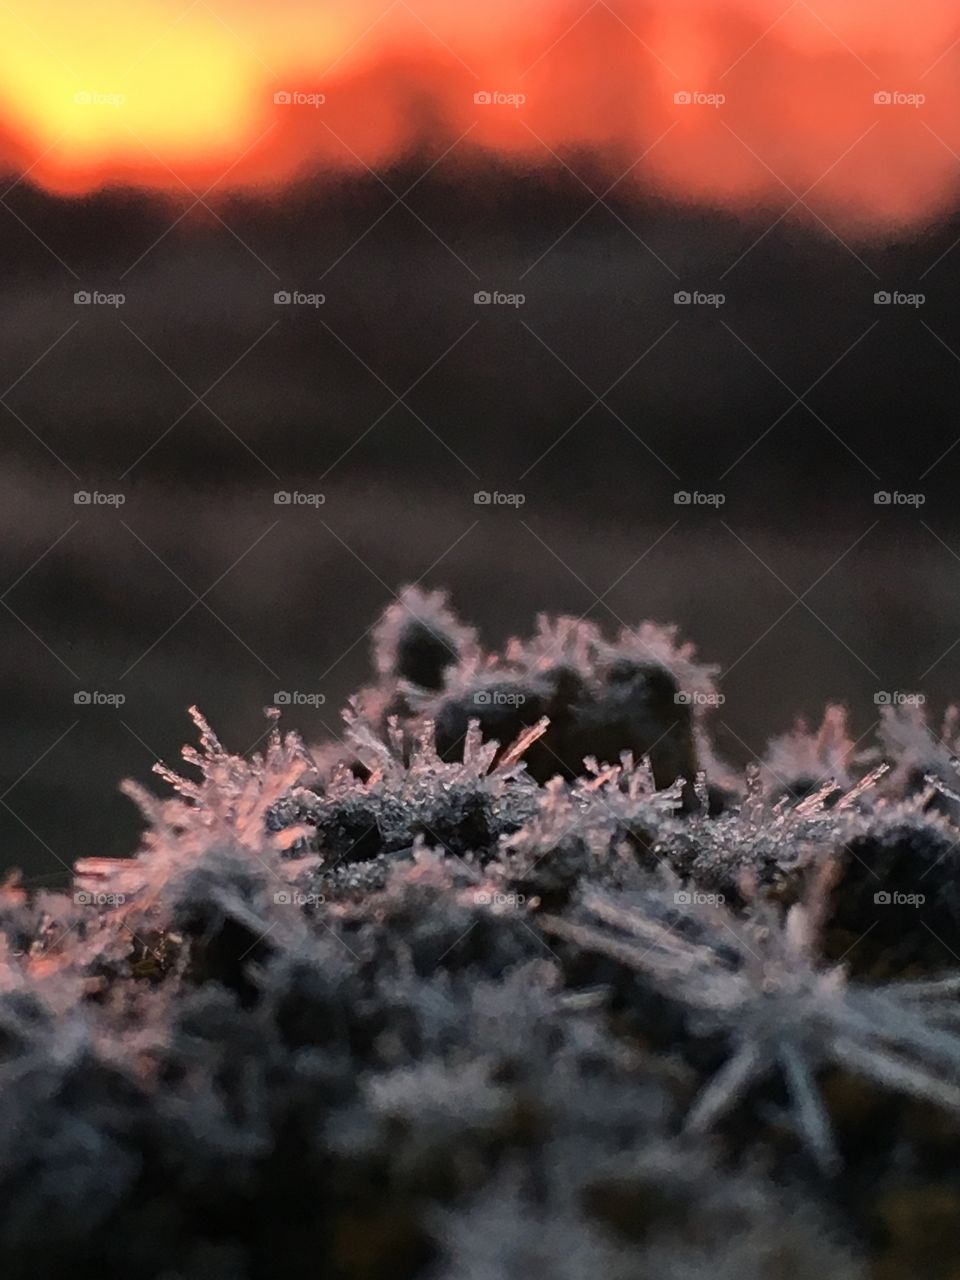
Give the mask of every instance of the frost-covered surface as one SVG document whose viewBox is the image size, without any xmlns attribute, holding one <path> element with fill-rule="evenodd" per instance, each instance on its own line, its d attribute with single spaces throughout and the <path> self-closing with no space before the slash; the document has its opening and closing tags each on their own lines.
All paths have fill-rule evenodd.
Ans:
<svg viewBox="0 0 960 1280">
<path fill-rule="evenodd" d="M 877 744 L 855 750 L 838 707 L 816 733 L 797 726 L 739 780 L 718 762 L 708 736 L 715 677 L 671 631 L 649 625 L 609 641 L 591 624 L 542 619 L 535 637 L 488 656 L 439 595 L 407 591 L 375 631 L 375 683 L 346 711 L 346 746 L 313 751 L 276 725 L 262 758 L 232 757 L 197 713 L 200 748 L 184 750 L 192 779 L 161 770 L 173 793 L 166 801 L 130 786 L 148 821 L 141 849 L 128 861 L 83 860 L 69 892 L 29 895 L 13 880 L 0 890 L 0 1255 L 3 1276 L 229 1280 L 328 1275 L 346 1280 L 822 1280 L 954 1279 L 960 1272 L 960 961 L 955 716 L 935 735 L 917 712 L 889 711 Z"/>
</svg>

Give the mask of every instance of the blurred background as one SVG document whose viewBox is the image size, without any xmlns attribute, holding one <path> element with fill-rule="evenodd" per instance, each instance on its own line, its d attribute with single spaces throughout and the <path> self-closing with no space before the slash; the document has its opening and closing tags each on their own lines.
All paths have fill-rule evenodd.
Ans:
<svg viewBox="0 0 960 1280">
<path fill-rule="evenodd" d="M 801 714 L 816 722 L 826 701 L 845 701 L 866 744 L 881 696 L 923 690 L 934 727 L 960 684 L 960 526 L 956 498 L 960 445 L 960 273 L 958 36 L 935 5 L 902 5 L 722 3 L 541 5 L 472 18 L 445 4 L 310 8 L 279 3 L 269 25 L 246 3 L 143 6 L 137 22 L 91 11 L 82 31 L 54 3 L 0 18 L 7 49 L 0 299 L 0 685 L 6 730 L 0 738 L 0 863 L 52 884 L 78 856 L 130 853 L 140 820 L 116 784 L 177 756 L 197 703 L 232 750 L 245 751 L 263 740 L 265 706 L 289 700 L 283 721 L 317 742 L 340 733 L 339 707 L 369 675 L 369 630 L 403 583 L 444 586 L 490 647 L 531 629 L 539 610 L 594 618 L 610 631 L 649 618 L 674 623 L 723 674 L 714 727 L 725 754 L 742 765 Z"/>
</svg>

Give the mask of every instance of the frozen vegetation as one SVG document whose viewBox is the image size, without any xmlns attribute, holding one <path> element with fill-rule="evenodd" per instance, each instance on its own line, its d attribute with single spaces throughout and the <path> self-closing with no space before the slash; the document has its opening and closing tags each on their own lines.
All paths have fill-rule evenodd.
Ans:
<svg viewBox="0 0 960 1280">
<path fill-rule="evenodd" d="M 276 725 L 263 754 L 246 761 L 227 752 L 198 713 L 199 749 L 184 749 L 191 778 L 161 769 L 170 799 L 128 785 L 148 823 L 135 858 L 81 861 L 69 892 L 28 894 L 13 878 L 0 891 L 0 1255 L 5 1278 L 219 1280 L 329 1276 L 344 1280 L 955 1280 L 960 1273 L 960 886 L 956 717 L 931 727 L 917 708 L 886 707 L 876 743 L 853 747 L 841 708 L 828 708 L 818 732 L 796 727 L 740 778 L 719 760 L 710 740 L 716 674 L 669 630 L 649 624 L 610 639 L 586 621 L 541 619 L 535 635 L 490 656 L 439 595 L 407 590 L 374 631 L 374 681 L 347 708 L 343 741 L 312 750 Z"/>
</svg>

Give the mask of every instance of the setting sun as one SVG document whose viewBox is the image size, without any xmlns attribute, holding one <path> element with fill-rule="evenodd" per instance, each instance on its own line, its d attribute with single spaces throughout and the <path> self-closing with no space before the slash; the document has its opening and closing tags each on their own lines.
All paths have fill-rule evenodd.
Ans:
<svg viewBox="0 0 960 1280">
<path fill-rule="evenodd" d="M 599 1 L 585 7 L 549 0 L 522 8 L 500 3 L 478 15 L 442 0 L 364 2 L 338 13 L 287 0 L 265 7 L 241 0 L 119 7 L 99 0 L 80 9 L 55 0 L 0 10 L 0 64 L 4 89 L 0 155 L 7 167 L 51 188 L 76 192 L 119 181 L 164 188 L 199 182 L 231 186 L 283 181 L 312 166 L 375 166 L 434 135 L 541 165 L 582 146 L 594 149 L 614 170 L 680 197 L 733 205 L 810 193 L 810 202 L 853 221 L 908 222 L 938 210 L 956 188 L 960 91 L 955 78 L 957 24 L 941 4 L 890 0 L 870 6 L 841 0 L 781 7 L 780 0 Z M 495 99 L 490 110 L 476 110 L 482 92 L 499 93 L 519 111 Z"/>
</svg>

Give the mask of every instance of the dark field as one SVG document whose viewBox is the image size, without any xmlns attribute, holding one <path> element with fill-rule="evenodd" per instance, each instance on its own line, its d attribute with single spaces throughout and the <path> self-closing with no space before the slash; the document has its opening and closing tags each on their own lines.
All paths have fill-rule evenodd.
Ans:
<svg viewBox="0 0 960 1280">
<path fill-rule="evenodd" d="M 250 747 L 266 729 L 261 712 L 279 690 L 323 696 L 323 706 L 292 706 L 284 720 L 316 741 L 340 733 L 339 707 L 368 675 L 368 629 L 403 582 L 443 585 L 492 645 L 527 627 L 533 610 L 587 615 L 612 628 L 648 617 L 675 622 L 722 671 L 716 737 L 733 762 L 745 763 L 801 711 L 816 719 L 826 700 L 847 701 L 857 736 L 873 726 L 876 693 L 923 689 L 936 720 L 953 695 L 960 630 L 960 530 L 956 502 L 960 337 L 957 220 L 892 245 L 839 241 L 817 226 L 777 220 L 782 208 L 753 212 L 749 221 L 649 200 L 599 206 L 569 173 L 530 175 L 445 160 L 399 204 L 374 178 L 308 182 L 282 204 L 236 199 L 183 217 L 184 205 L 115 193 L 80 202 L 56 201 L 21 184 L 5 198 L 2 303 L 2 698 L 7 727 L 0 756 L 0 860 L 38 879 L 61 877 L 75 856 L 130 852 L 140 820 L 115 787 L 123 775 L 147 778 L 154 758 L 172 759 L 187 736 L 186 707 L 198 703 L 233 749 Z M 393 192 L 405 192 L 441 151 L 384 175 Z M 925 293 L 922 307 L 873 304 L 881 289 Z M 74 305 L 77 290 L 126 294 L 122 307 Z M 325 294 L 322 307 L 274 305 L 276 290 Z M 526 294 L 522 307 L 474 305 L 479 290 Z M 723 306 L 675 305 L 678 290 L 726 294 Z M 723 494 L 723 506 L 674 504 L 675 491 Z M 923 505 L 875 505 L 876 490 L 924 495 Z M 275 505 L 276 491 L 324 495 L 322 506 Z M 77 490 L 124 496 L 124 505 L 75 505 Z M 475 505 L 476 491 L 523 495 L 523 505 Z M 78 691 L 124 696 L 123 706 L 75 704 Z"/>
</svg>

